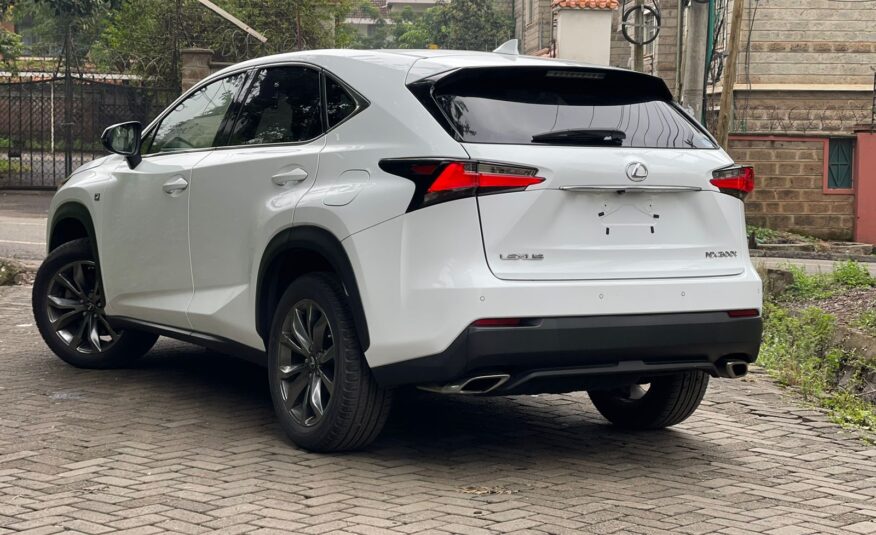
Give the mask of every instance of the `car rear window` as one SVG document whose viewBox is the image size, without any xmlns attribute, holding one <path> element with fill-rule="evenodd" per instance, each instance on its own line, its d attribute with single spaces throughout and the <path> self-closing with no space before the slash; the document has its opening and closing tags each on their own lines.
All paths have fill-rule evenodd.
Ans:
<svg viewBox="0 0 876 535">
<path fill-rule="evenodd" d="M 474 143 L 571 145 L 586 146 L 615 146 L 649 148 L 716 148 L 706 133 L 685 116 L 672 102 L 672 98 L 664 83 L 658 79 L 632 72 L 577 68 L 514 67 L 510 68 L 470 68 L 451 73 L 434 83 L 430 96 L 441 113 L 432 114 L 446 121 L 446 125 L 461 141 Z M 425 93 L 414 90 L 422 100 Z"/>
</svg>

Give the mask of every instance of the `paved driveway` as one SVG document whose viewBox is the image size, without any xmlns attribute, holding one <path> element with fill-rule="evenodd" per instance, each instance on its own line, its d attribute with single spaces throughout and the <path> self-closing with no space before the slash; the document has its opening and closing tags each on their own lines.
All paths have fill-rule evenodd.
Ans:
<svg viewBox="0 0 876 535">
<path fill-rule="evenodd" d="M 685 424 L 659 433 L 628 433 L 606 426 L 582 394 L 489 399 L 405 395 L 380 440 L 366 453 L 318 456 L 296 449 L 284 440 L 272 414 L 263 370 L 189 345 L 163 342 L 137 368 L 118 371 L 83 371 L 68 367 L 53 357 L 38 339 L 29 311 L 29 288 L 0 288 L 0 533 L 16 530 L 98 533 L 129 529 L 128 533 L 439 533 L 713 533 L 734 534 L 876 533 L 876 449 L 828 422 L 822 413 L 802 407 L 761 376 L 736 382 L 714 381 L 701 410 Z"/>
</svg>

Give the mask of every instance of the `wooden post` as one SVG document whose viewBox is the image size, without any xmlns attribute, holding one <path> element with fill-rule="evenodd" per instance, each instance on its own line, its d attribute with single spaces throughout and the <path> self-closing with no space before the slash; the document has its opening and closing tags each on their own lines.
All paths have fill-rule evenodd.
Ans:
<svg viewBox="0 0 876 535">
<path fill-rule="evenodd" d="M 733 6 L 727 55 L 723 71 L 722 91 L 718 118 L 716 128 L 716 137 L 721 147 L 726 147 L 732 123 L 734 101 L 733 96 L 736 77 L 736 69 L 739 50 L 741 31 L 745 0 L 734 0 Z"/>
</svg>

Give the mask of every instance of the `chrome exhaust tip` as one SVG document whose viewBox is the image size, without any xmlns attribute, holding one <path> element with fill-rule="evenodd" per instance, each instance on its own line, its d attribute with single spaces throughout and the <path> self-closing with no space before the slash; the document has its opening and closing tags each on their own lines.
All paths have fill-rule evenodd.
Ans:
<svg viewBox="0 0 876 535">
<path fill-rule="evenodd" d="M 472 377 L 459 381 L 445 385 L 433 385 L 419 386 L 418 389 L 430 392 L 444 394 L 460 394 L 467 395 L 484 394 L 492 391 L 500 387 L 510 379 L 510 374 L 491 374 Z"/>
<path fill-rule="evenodd" d="M 747 362 L 740 360 L 729 360 L 724 363 L 723 377 L 734 379 L 744 377 L 748 372 L 749 365 Z"/>
</svg>

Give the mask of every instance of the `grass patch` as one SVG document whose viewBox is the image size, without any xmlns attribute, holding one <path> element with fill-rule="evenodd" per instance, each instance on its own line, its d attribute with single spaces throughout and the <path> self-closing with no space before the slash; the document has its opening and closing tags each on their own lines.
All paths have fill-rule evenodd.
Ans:
<svg viewBox="0 0 876 535">
<path fill-rule="evenodd" d="M 833 420 L 841 425 L 858 427 L 876 432 L 876 412 L 873 405 L 861 397 L 862 390 L 866 387 L 865 377 L 872 377 L 876 370 L 876 362 L 871 358 L 863 357 L 834 345 L 836 318 L 813 306 L 796 315 L 779 305 L 767 303 L 764 308 L 764 332 L 763 343 L 758 361 L 781 384 L 796 387 L 804 397 L 829 409 Z"/>
<path fill-rule="evenodd" d="M 871 287 L 876 285 L 876 280 L 870 274 L 866 267 L 855 261 L 850 260 L 837 263 L 831 273 L 824 273 L 808 274 L 801 267 L 791 265 L 789 269 L 793 276 L 793 282 L 788 290 L 788 297 L 807 300 L 812 299 L 823 299 L 849 289 Z"/>
<path fill-rule="evenodd" d="M 862 313 L 856 320 L 853 325 L 873 336 L 876 336 L 876 310 L 872 310 Z"/>
</svg>

